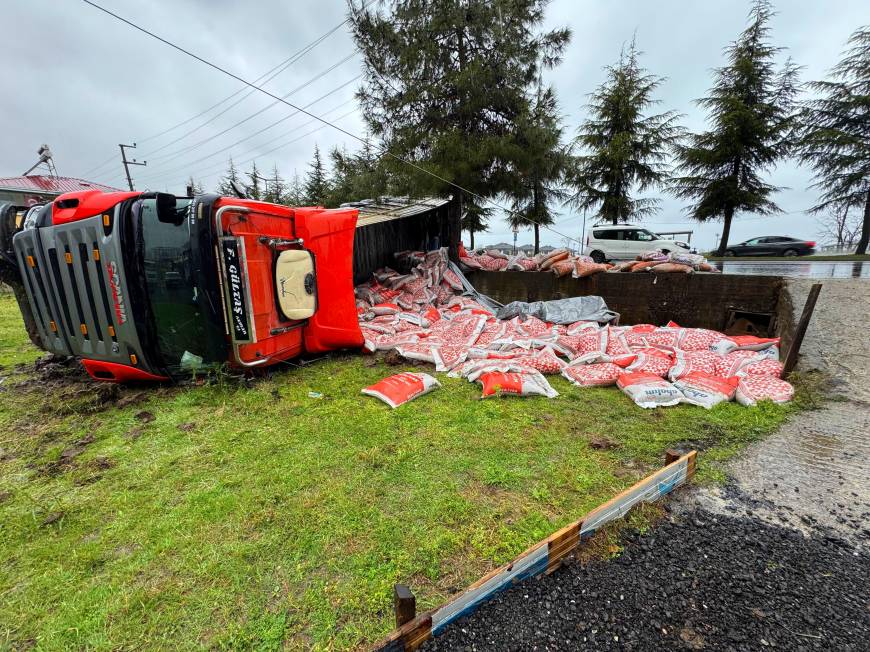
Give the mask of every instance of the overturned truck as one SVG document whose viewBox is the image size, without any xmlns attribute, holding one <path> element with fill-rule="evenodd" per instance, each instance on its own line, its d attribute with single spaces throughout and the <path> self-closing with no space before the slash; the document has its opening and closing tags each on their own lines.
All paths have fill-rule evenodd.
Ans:
<svg viewBox="0 0 870 652">
<path fill-rule="evenodd" d="M 179 197 L 163 193 L 85 191 L 63 195 L 49 204 L 28 208 L 0 204 L 0 249 L 3 280 L 14 288 L 30 338 L 40 348 L 59 355 L 78 357 L 92 378 L 109 381 L 167 380 L 223 364 L 244 368 L 275 364 L 300 355 L 363 345 L 355 307 L 353 279 L 366 271 L 354 268 L 354 240 L 357 233 L 358 208 L 295 208 L 256 201 L 211 195 Z"/>
</svg>

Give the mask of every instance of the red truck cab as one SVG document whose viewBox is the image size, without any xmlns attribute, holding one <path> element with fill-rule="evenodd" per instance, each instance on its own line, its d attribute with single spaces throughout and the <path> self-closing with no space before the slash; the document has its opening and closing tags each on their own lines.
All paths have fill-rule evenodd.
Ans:
<svg viewBox="0 0 870 652">
<path fill-rule="evenodd" d="M 107 193 L 90 191 L 66 194 L 30 215 L 12 241 L 35 328 L 46 351 L 79 357 L 93 378 L 109 381 L 156 380 L 181 377 L 223 365 L 242 368 L 276 364 L 299 355 L 362 346 L 353 293 L 353 248 L 357 209 L 294 208 L 257 201 L 209 195 L 184 198 L 162 193 Z"/>
</svg>

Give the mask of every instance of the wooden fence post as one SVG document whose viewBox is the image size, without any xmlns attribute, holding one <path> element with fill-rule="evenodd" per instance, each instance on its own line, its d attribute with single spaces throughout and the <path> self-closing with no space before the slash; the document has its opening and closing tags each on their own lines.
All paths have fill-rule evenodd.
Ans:
<svg viewBox="0 0 870 652">
<path fill-rule="evenodd" d="M 784 380 L 791 372 L 796 364 L 799 351 L 815 307 L 820 292 L 823 284 L 815 283 L 811 288 L 806 300 L 801 317 L 797 325 L 793 339 L 790 346 L 785 360 L 781 376 Z"/>
<path fill-rule="evenodd" d="M 416 617 L 416 598 L 407 586 L 399 584 L 394 584 L 394 609 L 397 628 L 412 620 Z"/>
<path fill-rule="evenodd" d="M 679 452 L 674 449 L 667 449 L 665 452 L 665 466 L 666 466 L 678 460 L 682 456 Z"/>
</svg>

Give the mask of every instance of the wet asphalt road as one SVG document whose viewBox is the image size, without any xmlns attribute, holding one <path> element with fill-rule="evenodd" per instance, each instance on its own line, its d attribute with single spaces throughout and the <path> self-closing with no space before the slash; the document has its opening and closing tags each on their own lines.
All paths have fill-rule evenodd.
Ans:
<svg viewBox="0 0 870 652">
<path fill-rule="evenodd" d="M 798 258 L 793 261 L 754 261 L 750 259 L 742 259 L 723 261 L 712 261 L 710 262 L 726 274 L 785 276 L 811 278 L 863 278 L 870 279 L 870 262 L 864 261 L 809 261 Z"/>
</svg>

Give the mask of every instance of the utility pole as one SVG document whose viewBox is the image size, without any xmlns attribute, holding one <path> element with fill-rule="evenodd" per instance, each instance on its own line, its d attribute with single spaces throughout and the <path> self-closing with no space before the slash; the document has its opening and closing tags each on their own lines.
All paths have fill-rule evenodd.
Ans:
<svg viewBox="0 0 870 652">
<path fill-rule="evenodd" d="M 129 169 L 129 165 L 135 165 L 146 166 L 148 161 L 138 162 L 134 159 L 130 160 L 126 159 L 126 153 L 125 148 L 136 148 L 136 143 L 131 144 L 133 145 L 119 144 L 122 156 L 122 160 L 130 192 L 134 190 L 133 184 Z"/>
</svg>

